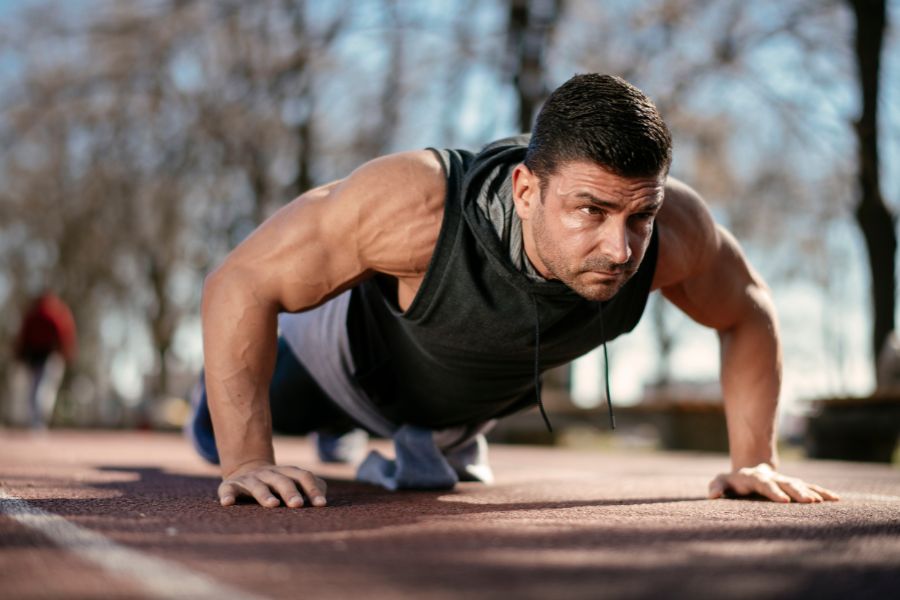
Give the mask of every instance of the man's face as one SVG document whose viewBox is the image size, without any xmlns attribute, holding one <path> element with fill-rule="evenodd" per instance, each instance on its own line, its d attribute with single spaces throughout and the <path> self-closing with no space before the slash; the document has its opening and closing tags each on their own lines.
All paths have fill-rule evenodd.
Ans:
<svg viewBox="0 0 900 600">
<path fill-rule="evenodd" d="M 638 269 L 650 240 L 654 221 L 663 201 L 664 176 L 654 177 L 628 178 L 615 175 L 593 162 L 577 161 L 562 165 L 547 181 L 545 194 L 541 192 L 539 178 L 524 165 L 519 165 L 513 173 L 513 186 L 516 209 L 523 223 L 523 239 L 527 256 L 538 271 L 546 278 L 562 281 L 585 299 L 603 301 L 612 298 Z"/>
</svg>

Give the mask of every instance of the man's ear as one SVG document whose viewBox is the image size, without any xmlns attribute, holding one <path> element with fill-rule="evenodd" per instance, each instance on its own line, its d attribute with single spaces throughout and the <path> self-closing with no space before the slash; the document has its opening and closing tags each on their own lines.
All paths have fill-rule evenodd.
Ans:
<svg viewBox="0 0 900 600">
<path fill-rule="evenodd" d="M 517 214 L 521 220 L 526 221 L 530 218 L 536 206 L 540 201 L 540 183 L 537 175 L 523 163 L 516 166 L 512 174 L 512 194 Z"/>
</svg>

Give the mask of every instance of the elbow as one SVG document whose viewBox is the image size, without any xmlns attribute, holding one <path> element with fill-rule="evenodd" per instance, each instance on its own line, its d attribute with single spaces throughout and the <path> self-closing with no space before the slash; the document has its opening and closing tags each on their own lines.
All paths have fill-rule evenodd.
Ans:
<svg viewBox="0 0 900 600">
<path fill-rule="evenodd" d="M 223 286 L 227 282 L 228 278 L 224 268 L 221 265 L 206 275 L 203 282 L 201 301 L 201 310 L 203 313 L 207 312 L 209 304 L 216 294 Z"/>
<path fill-rule="evenodd" d="M 245 274 L 230 266 L 227 260 L 205 276 L 203 283 L 201 301 L 201 316 L 205 316 L 221 305 L 223 300 L 227 298 L 237 298 L 239 294 L 253 288 L 252 284 Z"/>
<path fill-rule="evenodd" d="M 209 292 L 220 286 L 223 280 L 227 279 L 227 276 L 224 265 L 220 265 L 206 275 L 203 281 L 202 291 L 204 296 Z"/>
<path fill-rule="evenodd" d="M 753 286 L 749 293 L 754 308 L 752 312 L 754 316 L 763 323 L 776 334 L 778 329 L 778 322 L 776 309 L 773 296 L 769 287 L 763 282 L 759 282 L 757 285 Z"/>
<path fill-rule="evenodd" d="M 743 304 L 743 308 L 726 325 L 716 328 L 721 342 L 725 347 L 738 339 L 753 340 L 754 347 L 761 349 L 775 356 L 780 356 L 780 348 L 781 344 L 778 320 L 774 302 L 767 288 L 763 286 L 752 290 L 748 295 L 748 301 Z"/>
<path fill-rule="evenodd" d="M 233 265 L 227 261 L 211 272 L 204 278 L 201 301 L 201 318 L 205 319 L 215 313 L 220 317 L 232 310 L 262 309 L 269 313 L 277 314 L 280 305 L 271 290 L 262 285 L 258 271 L 239 265 Z"/>
</svg>

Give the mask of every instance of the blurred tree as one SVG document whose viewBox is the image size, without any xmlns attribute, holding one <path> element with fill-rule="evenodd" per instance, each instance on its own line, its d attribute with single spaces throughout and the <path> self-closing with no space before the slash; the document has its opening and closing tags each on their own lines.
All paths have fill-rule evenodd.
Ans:
<svg viewBox="0 0 900 600">
<path fill-rule="evenodd" d="M 360 123 L 361 127 L 355 134 L 356 140 L 355 146 L 367 159 L 392 152 L 403 116 L 403 98 L 407 90 L 404 84 L 408 51 L 407 14 L 396 0 L 384 0 L 382 7 L 384 23 L 381 34 L 386 55 L 378 94 L 369 101 L 374 109 L 369 112 L 368 118 Z"/>
<path fill-rule="evenodd" d="M 541 104 L 549 93 L 546 77 L 545 55 L 551 42 L 559 15 L 563 9 L 563 0 L 509 0 L 509 19 L 507 37 L 509 60 L 509 71 L 518 97 L 518 118 L 519 132 L 531 132 L 533 123 Z"/>
<path fill-rule="evenodd" d="M 405 40 L 421 23 L 433 28 L 423 35 L 439 36 L 446 21 L 430 22 L 427 13 L 393 0 L 316 4 L 283 0 L 258 2 L 181 0 L 172 2 L 104 4 L 104 11 L 62 10 L 56 3 L 36 3 L 0 32 L 0 53 L 13 70 L 0 72 L 0 138 L 6 151 L 0 157 L 0 300 L 7 308 L 24 306 L 30 290 L 50 281 L 73 306 L 83 333 L 80 369 L 100 382 L 120 356 L 140 352 L 144 335 L 149 339 L 155 372 L 144 395 L 149 398 L 185 391 L 171 388 L 170 370 L 183 370 L 176 342 L 178 331 L 197 315 L 201 277 L 255 226 L 295 195 L 395 145 L 410 87 L 404 77 L 406 58 L 425 54 Z M 341 54 L 347 31 L 369 28 L 366 9 L 385 17 L 381 33 L 388 49 L 387 70 Z M 6 356 L 14 322 L 0 326 L 0 357 Z M 434 51 L 433 56 L 453 55 L 461 39 Z M 377 81 L 375 104 L 360 81 Z"/>
<path fill-rule="evenodd" d="M 0 304 L 15 314 L 32 290 L 50 281 L 73 308 L 83 334 L 80 371 L 98 382 L 97 395 L 116 361 L 150 346 L 157 384 L 147 395 L 173 393 L 170 372 L 184 369 L 178 334 L 196 325 L 202 276 L 254 227 L 292 197 L 383 152 L 434 143 L 475 147 L 501 135 L 527 130 L 548 90 L 578 70 L 617 73 L 636 83 L 655 99 L 677 138 L 673 173 L 697 185 L 774 285 L 817 285 L 823 298 L 837 297 L 845 283 L 835 272 L 852 268 L 846 249 L 824 233 L 850 220 L 852 175 L 846 105 L 853 64 L 851 48 L 833 41 L 853 34 L 851 2 L 650 0 L 640 3 L 599 3 L 587 0 L 462 0 L 451 5 L 404 0 L 264 1 L 259 2 L 183 0 L 124 3 L 87 1 L 76 3 L 38 3 L 0 27 L 0 281 Z M 840 303 L 823 301 L 822 326 L 841 349 Z M 0 372 L 5 368 L 13 318 L 0 322 Z M 660 349 L 670 353 L 678 328 L 662 323 Z M 793 353 L 819 351 L 802 338 Z M 876 128 L 865 109 L 859 132 Z M 889 282 L 876 292 L 885 306 Z"/>
<path fill-rule="evenodd" d="M 98 334 L 101 310 L 127 296 L 128 282 L 117 274 L 120 265 L 116 259 L 127 240 L 120 224 L 128 220 L 128 204 L 108 200 L 130 194 L 134 189 L 113 166 L 102 162 L 100 156 L 117 133 L 105 120 L 102 106 L 88 102 L 85 97 L 94 80 L 89 77 L 83 78 L 68 70 L 59 57 L 33 51 L 37 44 L 52 44 L 66 34 L 66 28 L 50 9 L 35 10 L 10 42 L 20 48 L 22 64 L 17 85 L 6 85 L 3 90 L 3 118 L 0 124 L 0 138 L 5 151 L 0 162 L 0 177 L 3 183 L 0 199 L 4 214 L 2 226 L 4 269 L 2 275 L 7 286 L 7 305 L 13 315 L 24 305 L 24 299 L 46 284 L 69 303 L 82 334 L 80 358 L 76 370 L 89 373 L 95 380 L 97 365 L 91 362 L 103 354 L 104 346 Z M 2 351 L 7 351 L 9 329 L 5 328 Z"/>
<path fill-rule="evenodd" d="M 84 335 L 81 367 L 98 381 L 112 359 L 111 339 L 102 340 L 101 325 L 112 318 L 145 326 L 155 354 L 156 375 L 146 393 L 150 399 L 171 393 L 169 373 L 175 336 L 185 318 L 197 312 L 201 276 L 243 234 L 289 198 L 290 190 L 311 187 L 311 111 L 289 110 L 300 102 L 312 101 L 306 69 L 315 43 L 328 43 L 339 29 L 339 17 L 314 34 L 304 32 L 303 3 L 208 3 L 188 1 L 156 4 L 113 4 L 106 10 L 81 19 L 41 4 L 24 15 L 11 42 L 21 77 L 16 84 L 8 80 L 0 104 L 0 134 L 8 151 L 0 159 L 0 175 L 7 184 L 0 198 L 4 241 L 19 238 L 21 244 L 3 244 L 4 278 L 12 305 L 22 305 L 29 290 L 51 281 L 72 304 Z M 135 345 L 132 333 L 116 336 L 120 344 Z M 243 220 L 249 226 L 235 230 Z"/>
<path fill-rule="evenodd" d="M 897 243 L 896 217 L 887 206 L 882 195 L 880 177 L 878 139 L 878 104 L 881 73 L 881 57 L 886 21 L 886 0 L 849 0 L 856 20 L 855 49 L 862 108 L 861 114 L 855 124 L 855 130 L 858 141 L 858 177 L 860 196 L 856 209 L 856 216 L 866 242 L 870 268 L 873 312 L 872 349 L 872 362 L 874 370 L 880 352 L 889 334 L 895 328 L 896 278 L 895 272 Z"/>
</svg>

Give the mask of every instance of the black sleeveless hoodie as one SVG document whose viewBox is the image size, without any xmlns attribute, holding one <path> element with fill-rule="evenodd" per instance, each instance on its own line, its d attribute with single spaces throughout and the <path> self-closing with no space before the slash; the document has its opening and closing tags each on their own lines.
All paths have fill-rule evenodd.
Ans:
<svg viewBox="0 0 900 600">
<path fill-rule="evenodd" d="M 378 275 L 353 289 L 348 316 L 348 331 L 357 380 L 383 414 L 396 423 L 438 429 L 481 422 L 534 406 L 538 401 L 538 373 L 569 361 L 636 327 L 645 307 L 656 266 L 658 234 L 655 229 L 641 267 L 613 298 L 604 302 L 587 301 L 559 281 L 536 281 L 515 267 L 489 216 L 478 205 L 479 197 L 500 192 L 511 165 L 523 162 L 527 146 L 526 135 L 489 145 L 477 156 L 462 150 L 435 150 L 447 175 L 447 192 L 443 220 L 436 247 L 418 293 L 405 313 L 398 309 L 395 280 Z M 512 204 L 511 196 L 500 200 Z"/>
</svg>

